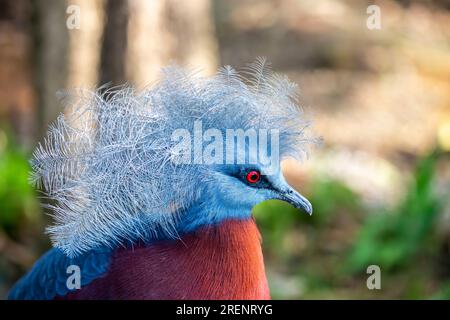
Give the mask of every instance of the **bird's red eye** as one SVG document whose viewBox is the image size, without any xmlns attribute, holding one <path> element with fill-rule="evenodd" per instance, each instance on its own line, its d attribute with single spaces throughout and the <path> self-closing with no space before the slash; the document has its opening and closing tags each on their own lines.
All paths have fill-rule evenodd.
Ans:
<svg viewBox="0 0 450 320">
<path fill-rule="evenodd" d="M 251 170 L 253 171 L 248 172 L 246 176 L 246 179 L 249 183 L 254 184 L 260 181 L 261 177 L 261 173 L 255 170 Z"/>
</svg>

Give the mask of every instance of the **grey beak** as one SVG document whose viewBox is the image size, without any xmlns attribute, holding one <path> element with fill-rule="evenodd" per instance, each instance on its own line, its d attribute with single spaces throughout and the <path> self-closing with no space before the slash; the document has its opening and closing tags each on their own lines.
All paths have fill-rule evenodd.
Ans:
<svg viewBox="0 0 450 320">
<path fill-rule="evenodd" d="M 313 209 L 311 203 L 303 196 L 299 193 L 293 189 L 289 187 L 286 191 L 282 193 L 282 200 L 283 200 L 291 204 L 295 207 L 303 210 L 310 215 L 312 215 L 313 211 Z"/>
</svg>

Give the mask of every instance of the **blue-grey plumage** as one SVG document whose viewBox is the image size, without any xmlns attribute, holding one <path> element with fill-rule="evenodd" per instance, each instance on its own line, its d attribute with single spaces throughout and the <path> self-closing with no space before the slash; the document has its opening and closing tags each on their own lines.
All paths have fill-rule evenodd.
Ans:
<svg viewBox="0 0 450 320">
<path fill-rule="evenodd" d="M 8 295 L 8 299 L 15 300 L 48 300 L 53 299 L 58 296 L 63 296 L 72 291 L 68 288 L 67 283 L 68 275 L 67 268 L 73 264 L 81 267 L 84 275 L 80 278 L 83 287 L 95 279 L 103 275 L 108 269 L 111 259 L 111 250 L 107 249 L 97 249 L 78 256 L 74 258 L 70 258 L 57 248 L 53 248 L 40 258 L 34 265 L 30 272 L 18 281 L 10 291 Z"/>
</svg>

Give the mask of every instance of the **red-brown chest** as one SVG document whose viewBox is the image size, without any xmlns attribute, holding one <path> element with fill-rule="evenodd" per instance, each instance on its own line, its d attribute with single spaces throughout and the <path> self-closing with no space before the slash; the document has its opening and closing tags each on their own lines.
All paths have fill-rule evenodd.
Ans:
<svg viewBox="0 0 450 320">
<path fill-rule="evenodd" d="M 232 220 L 223 222 L 217 226 L 212 226 L 203 228 L 178 240 L 159 242 L 146 247 L 142 246 L 132 249 L 118 249 L 114 255 L 110 269 L 104 277 L 95 280 L 87 286 L 66 296 L 70 299 L 230 299 L 270 299 L 269 291 L 266 278 L 260 242 L 260 235 L 253 219 L 243 220 Z"/>
</svg>

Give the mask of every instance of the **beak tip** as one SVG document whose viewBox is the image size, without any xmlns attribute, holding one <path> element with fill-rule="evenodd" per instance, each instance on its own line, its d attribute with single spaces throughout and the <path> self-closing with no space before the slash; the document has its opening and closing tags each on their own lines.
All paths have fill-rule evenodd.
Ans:
<svg viewBox="0 0 450 320">
<path fill-rule="evenodd" d="M 310 217 L 313 213 L 313 209 L 312 205 L 307 199 L 297 192 L 291 191 L 289 194 L 284 197 L 284 201 L 285 200 L 293 205 L 297 208 L 301 209 L 307 213 Z"/>
<path fill-rule="evenodd" d="M 313 212 L 313 210 L 312 205 L 308 203 L 308 205 L 307 205 L 303 208 L 306 213 L 310 216 L 312 216 Z"/>
</svg>

